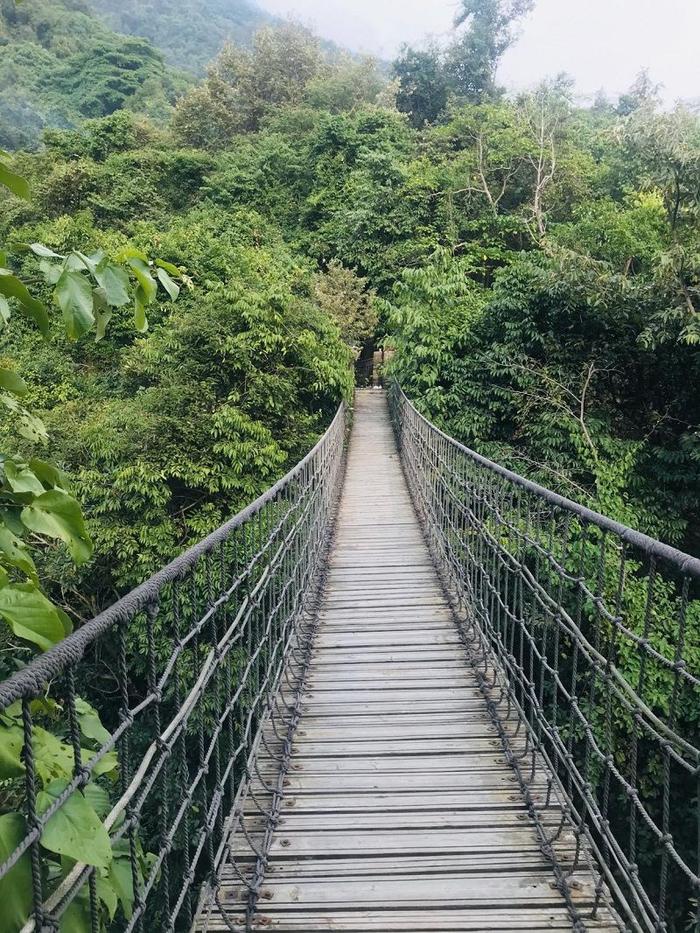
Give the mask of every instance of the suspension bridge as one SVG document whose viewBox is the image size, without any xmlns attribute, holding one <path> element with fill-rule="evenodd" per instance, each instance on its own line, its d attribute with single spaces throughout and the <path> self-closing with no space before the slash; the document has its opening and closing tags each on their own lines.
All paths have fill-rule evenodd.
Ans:
<svg viewBox="0 0 700 933">
<path fill-rule="evenodd" d="M 700 561 L 542 488 L 456 443 L 423 418 L 398 387 L 357 392 L 350 432 L 345 406 L 309 455 L 255 503 L 127 596 L 0 685 L 0 711 L 21 710 L 24 772 L 19 793 L 25 832 L 0 865 L 0 885 L 22 866 L 31 882 L 31 909 L 21 930 L 70 930 L 79 903 L 91 931 L 382 931 L 700 931 L 700 663 Z M 109 808 L 101 817 L 117 859 L 128 872 L 127 894 L 110 910 L 101 894 L 105 865 L 76 862 L 56 870 L 56 856 L 42 844 L 47 825 L 97 785 L 108 792 Z M 75 751 L 74 776 L 40 807 L 42 705 L 49 697 L 64 714 L 65 743 Z M 76 712 L 85 697 L 100 712 L 106 731 L 86 755 Z M 116 754 L 119 778 L 110 784 L 100 764 Z"/>
</svg>

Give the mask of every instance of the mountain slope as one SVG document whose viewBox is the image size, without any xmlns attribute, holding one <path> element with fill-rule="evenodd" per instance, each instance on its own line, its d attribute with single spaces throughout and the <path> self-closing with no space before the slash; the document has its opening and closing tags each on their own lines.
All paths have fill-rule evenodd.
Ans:
<svg viewBox="0 0 700 933">
<path fill-rule="evenodd" d="M 195 74 L 201 74 L 226 41 L 230 40 L 238 44 L 248 44 L 253 34 L 263 25 L 274 22 L 274 18 L 249 0 L 90 0 L 91 5 L 109 26 L 116 31 L 146 38 L 162 51 L 166 61 L 177 67 Z"/>
<path fill-rule="evenodd" d="M 116 34 L 106 26 L 83 0 L 37 0 L 17 5 L 11 0 L 0 0 L 0 149 L 33 148 L 40 140 L 45 127 L 72 127 L 87 118 L 104 116 L 122 108 L 145 112 L 156 119 L 164 117 L 190 80 L 165 64 L 162 54 L 143 38 Z"/>
</svg>

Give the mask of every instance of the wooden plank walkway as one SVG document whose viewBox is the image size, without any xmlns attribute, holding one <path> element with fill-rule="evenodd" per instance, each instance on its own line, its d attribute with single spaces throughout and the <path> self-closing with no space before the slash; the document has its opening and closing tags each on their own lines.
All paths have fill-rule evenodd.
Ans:
<svg viewBox="0 0 700 933">
<path fill-rule="evenodd" d="M 400 466 L 382 391 L 359 391 L 347 471 L 318 622 L 278 825 L 269 844 L 269 860 L 251 929 L 285 933 L 327 930 L 382 933 L 469 931 L 572 930 L 572 921 L 545 858 L 465 655 L 459 634 L 420 530 Z M 219 907 L 210 903 L 196 924 L 197 930 L 245 929 L 242 913 L 247 895 L 230 863 L 222 867 Z M 584 872 L 576 872 L 575 905 L 583 911 L 593 903 L 593 880 Z M 260 773 L 273 779 L 277 767 L 268 750 L 280 747 L 270 735 L 259 760 Z M 265 821 L 254 805 L 248 805 L 246 832 L 262 841 Z M 609 913 L 603 910 L 585 929 L 616 930 Z M 573 858 L 573 838 L 563 835 L 558 848 L 561 859 Z M 245 860 L 245 839 L 233 846 L 233 858 Z M 546 822 L 558 825 L 560 810 L 554 805 Z"/>
</svg>

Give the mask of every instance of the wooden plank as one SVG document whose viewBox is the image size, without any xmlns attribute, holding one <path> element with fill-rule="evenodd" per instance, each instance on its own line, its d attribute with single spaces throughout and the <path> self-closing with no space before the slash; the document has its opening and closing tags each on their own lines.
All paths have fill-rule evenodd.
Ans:
<svg viewBox="0 0 700 933">
<path fill-rule="evenodd" d="M 310 882 L 297 884 L 266 882 L 262 892 L 266 913 L 271 914 L 279 909 L 296 910 L 323 906 L 327 911 L 352 905 L 353 909 L 366 909 L 374 906 L 384 910 L 399 907 L 427 907 L 449 909 L 468 907 L 497 907 L 501 909 L 523 906 L 549 908 L 561 906 L 561 896 L 549 874 L 534 875 L 516 872 L 503 876 L 449 877 L 422 879 L 369 879 L 359 885 L 351 878 L 345 882 Z M 594 903 L 593 884 L 582 882 L 573 897 L 583 906 Z M 247 893 L 241 890 L 239 897 L 244 899 Z"/>
<path fill-rule="evenodd" d="M 533 873 L 542 874 L 541 852 L 535 850 L 529 853 L 515 852 L 492 853 L 489 857 L 487 868 L 482 857 L 463 853 L 450 853 L 413 856 L 392 855 L 343 858 L 311 858 L 300 860 L 277 860 L 268 869 L 269 877 L 276 882 L 293 879 L 297 881 L 307 878 L 321 881 L 352 877 L 359 885 L 367 878 L 404 878 L 446 876 L 454 878 L 469 875 L 499 875 L 504 872 Z M 233 869 L 230 865 L 221 876 L 226 879 L 233 876 Z M 574 856 L 575 848 L 571 848 L 569 862 Z"/>
<path fill-rule="evenodd" d="M 509 933 L 519 931 L 572 931 L 572 922 L 563 908 L 554 908 L 546 910 L 534 908 L 521 908 L 517 910 L 452 910 L 439 912 L 410 910 L 400 911 L 385 911 L 380 914 L 359 913 L 355 911 L 335 911 L 332 917 L 322 914 L 298 911 L 295 915 L 268 915 L 263 904 L 258 918 L 253 922 L 252 929 L 277 933 L 315 933 L 319 931 L 340 931 L 344 933 Z M 618 930 L 609 919 L 586 920 L 586 930 Z M 214 918 L 206 928 L 214 933 L 230 930 L 223 920 Z M 244 924 L 245 917 L 233 913 L 232 917 Z"/>
<path fill-rule="evenodd" d="M 326 794 L 287 794 L 282 805 L 283 814 L 292 809 L 295 813 L 324 814 L 358 813 L 369 814 L 374 812 L 387 813 L 398 811 L 461 811 L 492 812 L 496 810 L 523 810 L 523 803 L 521 795 L 503 788 L 482 790 L 470 788 L 455 790 L 420 790 L 416 792 L 344 792 L 330 789 Z M 248 812 L 255 813 L 257 809 L 250 803 Z"/>
</svg>

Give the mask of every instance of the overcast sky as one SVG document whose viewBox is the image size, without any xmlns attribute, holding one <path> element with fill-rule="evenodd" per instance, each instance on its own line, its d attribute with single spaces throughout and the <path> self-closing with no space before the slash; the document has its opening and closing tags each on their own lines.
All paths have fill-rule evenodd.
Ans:
<svg viewBox="0 0 700 933">
<path fill-rule="evenodd" d="M 524 21 L 520 41 L 505 55 L 500 72 L 501 81 L 510 88 L 528 87 L 543 77 L 565 71 L 575 77 L 580 95 L 592 94 L 602 86 L 613 96 L 628 88 L 641 68 L 648 66 L 655 81 L 663 83 L 666 100 L 700 98 L 700 0 L 537 0 L 536 10 Z M 417 43 L 427 34 L 446 38 L 459 0 L 258 0 L 263 7 L 280 15 L 291 14 L 315 28 L 321 35 L 356 50 L 391 58 L 403 41 Z"/>
</svg>

